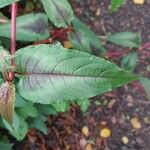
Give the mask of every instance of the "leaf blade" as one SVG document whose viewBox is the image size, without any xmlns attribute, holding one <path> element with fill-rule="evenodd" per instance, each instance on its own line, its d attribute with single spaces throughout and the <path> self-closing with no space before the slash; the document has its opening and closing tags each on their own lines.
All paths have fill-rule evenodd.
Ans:
<svg viewBox="0 0 150 150">
<path fill-rule="evenodd" d="M 15 88 L 14 84 L 13 84 L 9 82 L 5 82 L 5 84 L 4 82 L 0 88 L 0 113 L 3 118 L 8 122 L 11 124 L 13 120 L 14 105 L 15 103 Z"/>
<path fill-rule="evenodd" d="M 74 15 L 71 7 L 67 0 L 42 0 L 42 3 L 44 7 L 45 11 L 47 14 L 49 18 L 54 24 L 55 26 L 60 27 L 67 27 L 69 24 L 70 26 L 70 24 L 74 17 Z"/>
<path fill-rule="evenodd" d="M 63 101 L 73 99 L 86 98 L 94 96 L 112 90 L 112 88 L 117 87 L 136 79 L 137 78 L 126 71 L 121 69 L 112 63 L 103 59 L 90 55 L 86 53 L 77 51 L 75 50 L 69 51 L 61 46 L 62 45 L 58 44 L 52 45 L 45 45 L 31 46 L 27 48 L 22 49 L 16 53 L 18 56 L 16 60 L 16 64 L 18 72 L 20 76 L 20 80 L 18 86 L 18 90 L 20 94 L 28 100 L 32 100 L 32 101 L 45 104 L 50 103 L 57 101 Z"/>
<path fill-rule="evenodd" d="M 31 13 L 32 14 L 28 14 L 21 16 L 17 17 L 17 22 L 16 29 L 17 27 L 16 35 L 16 39 L 20 41 L 33 41 L 42 40 L 48 38 L 50 34 L 49 35 L 48 26 L 48 20 L 47 16 L 43 13 L 39 13 L 35 14 Z M 5 37 L 11 38 L 10 37 L 10 29 L 11 23 L 9 20 L 6 24 L 0 25 L 0 36 Z"/>
<path fill-rule="evenodd" d="M 4 7 L 18 1 L 20 0 L 1 0 L 0 3 L 0 8 Z"/>
</svg>

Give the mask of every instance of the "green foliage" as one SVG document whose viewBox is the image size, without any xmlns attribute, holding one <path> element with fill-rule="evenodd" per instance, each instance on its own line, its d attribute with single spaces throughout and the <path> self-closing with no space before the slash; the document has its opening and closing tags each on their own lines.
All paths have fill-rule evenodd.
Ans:
<svg viewBox="0 0 150 150">
<path fill-rule="evenodd" d="M 147 96 L 147 97 L 150 101 L 150 79 L 143 77 L 139 77 L 139 80 L 142 84 L 146 92 Z"/>
<path fill-rule="evenodd" d="M 58 112 L 65 112 L 69 110 L 70 106 L 68 102 L 55 102 L 57 103 L 52 103 L 51 106 Z"/>
<path fill-rule="evenodd" d="M 12 147 L 11 149 L 12 145 L 9 143 L 4 143 L 0 142 L 0 149 L 3 150 L 12 150 Z"/>
<path fill-rule="evenodd" d="M 88 53 L 90 53 L 90 43 L 86 41 L 88 41 L 88 36 L 87 38 L 86 34 L 83 32 L 84 31 L 79 29 L 75 31 L 70 33 L 68 37 L 69 40 L 75 49 L 82 51 L 84 51 Z"/>
<path fill-rule="evenodd" d="M 77 103 L 80 107 L 83 113 L 85 113 L 88 109 L 89 105 L 90 107 L 90 103 L 89 99 L 80 99 L 76 101 Z"/>
<path fill-rule="evenodd" d="M 123 57 L 121 64 L 121 66 L 125 69 L 129 70 L 130 71 L 134 71 L 135 68 L 138 60 L 138 55 L 136 51 L 131 51 L 131 52 L 127 54 L 127 55 Z"/>
<path fill-rule="evenodd" d="M 119 33 L 109 34 L 107 37 L 107 41 L 108 41 L 115 44 L 125 47 L 132 48 L 138 48 L 140 46 L 141 42 L 141 38 L 139 34 L 138 33 L 126 32 L 121 32 Z"/>
<path fill-rule="evenodd" d="M 50 35 L 48 29 L 48 17 L 53 24 L 57 27 L 68 27 L 74 30 L 68 34 L 68 39 L 75 49 L 70 50 L 63 48 L 61 44 L 57 43 L 50 45 L 43 44 L 35 46 L 30 46 L 19 49 L 13 57 L 2 47 L 0 47 L 0 113 L 3 118 L 1 118 L 0 123 L 1 127 L 7 129 L 10 133 L 13 136 L 18 140 L 24 139 L 27 133 L 30 128 L 35 128 L 45 134 L 48 133 L 47 128 L 45 123 L 48 115 L 55 115 L 61 112 L 65 112 L 69 110 L 72 100 L 80 106 L 82 111 L 86 112 L 90 104 L 89 97 L 95 96 L 111 90 L 115 88 L 137 79 L 136 76 L 118 67 L 114 64 L 108 61 L 90 54 L 92 48 L 99 50 L 102 55 L 105 51 L 105 48 L 103 47 L 100 39 L 90 28 L 75 17 L 71 7 L 67 0 L 41 0 L 47 16 L 43 13 L 27 14 L 17 18 L 17 41 L 27 41 L 31 42 L 48 38 Z M 122 32 L 108 35 L 107 40 L 118 45 L 133 48 L 139 47 L 141 41 L 139 35 L 131 32 Z M 10 19 L 6 24 L 0 24 L 0 38 L 1 44 L 10 49 L 9 39 L 10 37 Z M 135 67 L 135 62 L 133 62 L 133 58 L 137 58 L 137 54 L 134 53 L 130 54 L 123 59 L 122 66 L 130 70 Z M 112 1 L 111 11 L 116 11 L 118 6 L 119 6 L 124 2 L 121 0 L 119 1 Z M 13 82 L 4 81 L 7 80 L 7 72 L 11 72 L 11 71 L 15 73 L 15 78 Z M 16 1 L 12 0 L 1 0 L 0 7 L 3 7 Z M 149 87 L 149 83 L 147 79 L 140 79 L 146 89 Z M 16 68 L 12 67 L 11 63 L 12 57 L 15 61 Z M 7 147 L 2 149 L 7 149 L 10 145 L 1 145 Z M 5 107 L 2 107 L 5 101 Z M 102 104 L 105 105 L 106 101 Z M 130 64 L 127 67 L 126 64 Z M 15 109 L 13 113 L 14 108 L 15 103 Z"/>
<path fill-rule="evenodd" d="M 33 118 L 29 120 L 29 127 L 32 128 L 38 129 L 40 131 L 44 134 L 46 135 L 48 133 L 47 128 L 45 122 L 47 119 L 44 115 L 40 115 L 39 117 Z"/>
<path fill-rule="evenodd" d="M 111 0 L 111 4 L 109 9 L 111 13 L 117 11 L 119 7 L 123 5 L 125 1 L 126 0 Z"/>
<path fill-rule="evenodd" d="M 0 0 L 0 8 L 4 7 L 18 1 L 20 0 Z"/>
<path fill-rule="evenodd" d="M 66 27 L 72 23 L 70 22 L 74 19 L 74 15 L 71 7 L 67 0 L 42 0 L 42 3 L 44 7 L 45 11 L 47 14 L 47 15 L 52 22 L 57 27 Z"/>
<path fill-rule="evenodd" d="M 21 49 L 16 52 L 16 68 L 17 72 L 20 76 L 19 78 L 18 91 L 24 98 L 33 102 L 45 104 L 49 104 L 54 102 L 65 101 L 72 99 L 86 98 L 94 96 L 112 90 L 112 88 L 118 87 L 136 79 L 136 77 L 125 71 L 121 69 L 114 64 L 101 58 L 96 57 L 86 53 L 74 50 L 70 51 L 64 48 L 58 43 L 53 45 L 43 45 L 31 46 Z"/>
<path fill-rule="evenodd" d="M 70 41 L 73 45 L 75 48 L 76 49 L 83 51 L 90 52 L 90 49 L 91 48 L 96 48 L 97 50 L 101 50 L 101 53 L 104 53 L 105 52 L 105 48 L 102 45 L 101 41 L 93 31 L 86 25 L 79 20 L 80 19 L 75 18 L 72 23 L 72 24 L 74 31 L 73 33 L 70 33 L 69 37 Z M 78 42 L 78 46 L 77 44 Z M 88 47 L 90 46 L 90 48 Z"/>
<path fill-rule="evenodd" d="M 17 32 L 16 39 L 20 41 L 35 41 L 45 39 L 49 37 L 48 24 L 48 19 L 46 15 L 42 13 L 33 14 L 32 12 L 32 14 L 28 14 L 23 16 L 17 17 Z M 10 37 L 10 29 L 11 23 L 9 20 L 8 22 L 4 24 L 0 24 L 0 36 L 5 37 L 11 38 Z"/>
</svg>

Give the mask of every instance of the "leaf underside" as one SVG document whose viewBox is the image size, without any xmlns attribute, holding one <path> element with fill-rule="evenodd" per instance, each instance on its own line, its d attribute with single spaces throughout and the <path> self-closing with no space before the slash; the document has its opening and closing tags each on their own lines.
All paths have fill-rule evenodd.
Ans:
<svg viewBox="0 0 150 150">
<path fill-rule="evenodd" d="M 12 83 L 8 82 L 5 83 L 4 82 L 0 88 L 0 114 L 7 122 L 12 123 L 13 119 L 14 106 L 15 102 L 15 87 Z"/>
<path fill-rule="evenodd" d="M 131 81 L 137 78 L 136 77 L 125 71 L 119 68 L 114 64 L 110 62 L 83 52 L 81 52 L 74 50 L 70 51 L 64 48 L 58 43 L 54 45 L 44 45 L 30 46 L 26 48 L 20 49 L 16 54 L 16 65 L 17 73 L 20 77 L 18 88 L 19 93 L 26 99 L 34 102 L 46 104 L 51 103 L 58 101 L 68 100 L 82 98 L 86 98 L 94 96 L 111 90 L 115 87 L 118 87 Z"/>
</svg>

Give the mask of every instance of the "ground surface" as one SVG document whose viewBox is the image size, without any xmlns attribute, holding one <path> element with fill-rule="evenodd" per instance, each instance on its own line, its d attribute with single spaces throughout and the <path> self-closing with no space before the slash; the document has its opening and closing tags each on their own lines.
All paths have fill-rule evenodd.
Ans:
<svg viewBox="0 0 150 150">
<path fill-rule="evenodd" d="M 49 134 L 46 136 L 35 130 L 30 130 L 26 139 L 26 140 L 18 144 L 16 144 L 15 149 L 22 149 L 33 150 L 37 149 L 42 150 L 85 150 L 83 149 L 90 150 L 92 149 L 97 150 L 150 150 L 150 102 L 146 98 L 145 93 L 140 86 L 136 83 L 114 90 L 113 92 L 105 94 L 106 95 L 96 97 L 91 100 L 91 105 L 86 114 L 82 114 L 77 106 L 72 106 L 70 112 L 62 114 L 56 117 L 50 116 L 48 120 L 47 125 L 49 129 Z M 127 2 L 117 13 L 109 14 L 108 11 L 108 7 L 111 1 L 107 0 L 102 1 L 100 0 L 71 0 L 71 3 L 77 15 L 80 19 L 86 23 L 99 35 L 104 35 L 109 32 L 126 31 L 137 31 L 141 33 L 143 43 L 150 41 L 150 0 L 145 1 L 145 5 L 137 5 L 133 4 L 132 0 L 127 0 Z M 144 72 L 145 76 L 149 76 L 150 78 L 150 74 L 146 69 L 150 63 L 150 49 L 146 49 L 139 52 L 139 60 L 136 71 L 138 73 Z M 106 139 L 102 139 L 99 134 L 100 130 L 105 127 L 111 130 L 111 136 Z M 131 124 L 131 120 L 135 116 L 140 124 L 140 129 L 135 129 Z M 85 137 L 81 131 L 83 126 L 87 126 L 89 130 L 89 136 Z M 113 50 L 111 49 L 121 48 L 110 45 L 106 45 L 107 48 Z M 122 137 L 128 138 L 128 143 L 123 143 Z M 98 103 L 100 101 L 101 105 Z"/>
</svg>

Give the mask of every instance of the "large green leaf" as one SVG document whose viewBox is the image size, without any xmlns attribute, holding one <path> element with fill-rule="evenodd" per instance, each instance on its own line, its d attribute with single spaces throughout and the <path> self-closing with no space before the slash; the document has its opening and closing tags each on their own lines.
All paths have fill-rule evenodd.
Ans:
<svg viewBox="0 0 150 150">
<path fill-rule="evenodd" d="M 28 14 L 23 16 L 17 17 L 17 31 L 16 38 L 17 40 L 26 41 L 35 41 L 45 39 L 49 37 L 48 24 L 48 20 L 47 16 L 43 13 L 39 13 L 35 14 L 31 13 L 33 14 Z M 0 36 L 6 37 L 10 38 L 10 30 L 11 22 L 9 21 L 5 24 L 0 25 Z"/>
<path fill-rule="evenodd" d="M 25 99 L 30 100 L 34 102 L 40 103 L 44 103 L 46 104 L 58 101 L 74 99 L 85 98 L 94 96 L 111 90 L 116 87 L 118 87 L 131 81 L 136 79 L 136 77 L 125 71 L 121 69 L 114 64 L 110 62 L 92 55 L 82 52 L 74 50 L 70 51 L 64 48 L 58 43 L 54 45 L 48 45 L 42 44 L 44 45 L 31 46 L 24 48 L 20 49 L 16 54 L 16 64 L 17 74 L 20 75 L 20 80 L 18 86 L 18 91 Z"/>
<path fill-rule="evenodd" d="M 102 45 L 100 38 L 98 38 L 98 37 L 86 24 L 82 23 L 79 19 L 75 18 L 72 23 L 74 30 L 74 34 L 76 34 L 76 38 L 74 38 L 74 43 L 73 40 L 70 38 L 69 38 L 75 47 L 76 49 L 76 47 L 79 48 L 80 51 L 82 46 L 83 47 L 82 51 L 85 51 L 85 49 L 82 44 L 87 45 L 85 46 L 88 47 L 90 44 L 91 48 L 94 48 L 99 49 L 103 52 L 105 52 L 105 48 Z M 79 46 L 77 47 L 75 43 L 78 43 Z M 86 48 L 86 51 L 89 51 L 89 49 L 90 48 Z M 86 40 L 86 44 L 84 44 L 85 42 Z M 80 32 L 80 36 L 79 34 Z"/>
<path fill-rule="evenodd" d="M 118 45 L 125 47 L 134 48 L 138 48 L 140 46 L 141 42 L 141 38 L 139 34 L 138 33 L 126 32 L 119 32 L 121 33 L 116 33 L 108 35 L 107 37 L 107 41 L 111 42 Z"/>
<path fill-rule="evenodd" d="M 0 8 L 4 7 L 18 1 L 20 0 L 0 0 Z"/>
<path fill-rule="evenodd" d="M 74 19 L 74 15 L 71 7 L 67 0 L 42 0 L 42 3 L 44 7 L 45 11 L 47 14 L 49 18 L 54 24 L 55 26 L 60 27 L 65 27 L 69 25 L 70 25 L 71 21 Z"/>
</svg>

